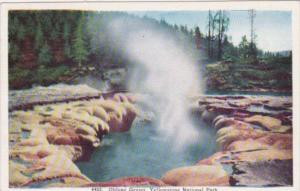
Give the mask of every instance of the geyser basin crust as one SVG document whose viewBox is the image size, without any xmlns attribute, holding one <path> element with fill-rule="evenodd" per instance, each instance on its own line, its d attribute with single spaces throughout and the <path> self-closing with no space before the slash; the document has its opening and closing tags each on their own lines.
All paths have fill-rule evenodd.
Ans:
<svg viewBox="0 0 300 191">
<path fill-rule="evenodd" d="M 104 175 L 109 171 L 101 169 L 101 176 L 106 178 L 105 182 L 99 182 L 86 173 L 74 163 L 80 159 L 89 159 L 94 169 L 96 163 L 104 160 L 93 161 L 98 153 L 106 153 L 108 157 L 105 161 L 111 160 L 113 153 L 126 154 L 124 150 L 129 151 L 125 144 L 119 143 L 128 143 L 128 139 L 136 143 L 136 153 L 129 153 L 137 158 L 138 154 L 150 156 L 156 149 L 153 143 L 151 152 L 144 153 L 143 140 L 147 140 L 149 145 L 153 138 L 155 143 L 160 141 L 149 135 L 152 125 L 134 122 L 134 128 L 130 129 L 131 125 L 128 121 L 133 121 L 137 112 L 132 102 L 132 96 L 121 94 L 115 94 L 108 98 L 91 99 L 58 104 L 37 105 L 31 110 L 24 111 L 20 110 L 10 112 L 9 134 L 10 144 L 9 180 L 11 187 L 91 186 L 110 186 L 156 185 L 189 186 L 225 186 L 232 185 L 255 186 L 292 186 L 292 170 L 291 166 L 292 156 L 292 104 L 291 97 L 251 96 L 203 96 L 193 99 L 195 104 L 191 104 L 190 111 L 192 115 L 203 118 L 211 129 L 208 129 L 208 134 L 219 144 L 219 151 L 203 149 L 202 157 L 194 155 L 203 146 L 201 140 L 191 150 L 190 160 L 180 160 L 184 155 L 172 156 L 177 163 L 181 161 L 180 165 L 186 167 L 172 166 L 153 176 L 157 179 L 149 177 L 137 177 L 131 178 L 125 177 L 115 180 L 116 175 Z M 110 134 L 103 139 L 103 135 L 113 128 L 130 131 L 119 134 Z M 128 162 L 125 156 L 118 163 L 110 163 L 118 166 Z M 273 173 L 279 167 L 286 173 Z M 115 123 L 110 123 L 106 120 L 113 118 Z M 209 133 L 216 131 L 214 137 Z M 264 166 L 266 170 L 261 170 L 260 166 Z M 157 175 L 161 174 L 161 180 L 158 179 Z M 164 162 L 160 160 L 163 170 Z M 92 158 L 87 157 L 93 152 Z M 118 153 L 118 148 L 124 151 Z M 100 107 L 100 111 L 93 108 Z M 199 129 L 203 126 L 199 123 Z M 140 97 L 136 96 L 135 101 Z M 120 136 L 116 139 L 112 137 Z M 196 177 L 205 177 L 200 179 Z"/>
<path fill-rule="evenodd" d="M 70 101 L 74 98 L 74 94 L 67 94 L 64 99 L 69 99 L 68 103 L 57 103 L 42 105 L 34 105 L 32 110 L 22 111 L 21 110 L 11 111 L 9 119 L 10 161 L 9 167 L 10 171 L 10 186 L 13 187 L 78 186 L 93 182 L 89 178 L 82 174 L 78 168 L 73 162 L 77 160 L 88 160 L 92 151 L 100 145 L 104 135 L 111 131 L 125 131 L 129 129 L 138 111 L 125 95 L 115 94 L 105 100 L 102 96 L 97 99 L 93 99 L 74 101 Z M 60 91 L 42 92 L 43 95 L 57 93 Z M 73 93 L 78 87 L 80 92 L 82 86 L 73 86 Z M 34 88 L 26 93 L 31 94 L 37 93 Z M 83 89 L 82 94 L 89 94 L 88 89 Z M 53 102 L 56 102 L 55 97 L 62 97 L 60 96 L 53 96 Z M 27 104 L 25 99 L 21 104 Z M 24 136 L 25 132 L 29 132 L 28 135 Z M 60 87 L 65 89 L 65 86 Z"/>
<path fill-rule="evenodd" d="M 198 162 L 199 165 L 216 165 L 221 164 L 225 170 L 229 165 L 231 169 L 229 173 L 230 177 L 229 181 L 230 185 L 256 186 L 283 186 L 292 185 L 291 177 L 293 173 L 289 163 L 293 160 L 292 149 L 292 97 L 256 96 L 204 96 L 198 98 L 196 104 L 202 109 L 194 110 L 206 120 L 212 127 L 217 129 L 217 141 L 221 151 L 204 160 Z M 277 169 L 276 164 L 282 165 L 285 169 L 285 173 L 274 173 Z M 259 170 L 259 165 L 266 165 L 266 169 Z M 239 103 L 239 100 L 243 100 L 240 105 L 231 103 Z M 270 106 L 274 106 L 276 102 L 276 108 Z M 265 177 L 261 179 L 258 177 Z"/>
</svg>

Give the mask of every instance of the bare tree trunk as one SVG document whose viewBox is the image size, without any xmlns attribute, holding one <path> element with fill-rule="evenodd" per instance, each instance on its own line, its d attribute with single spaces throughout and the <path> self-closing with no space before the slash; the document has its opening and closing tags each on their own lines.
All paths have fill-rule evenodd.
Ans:
<svg viewBox="0 0 300 191">
<path fill-rule="evenodd" d="M 222 57 L 223 51 L 223 41 L 225 30 L 224 21 L 225 23 L 225 14 L 223 10 L 222 12 L 221 27 L 221 36 L 220 40 L 221 39 L 220 44 L 220 48 L 219 51 L 220 49 L 219 55 L 220 53 L 220 59 Z"/>
<path fill-rule="evenodd" d="M 214 37 L 215 23 L 215 18 L 213 18 L 212 23 L 212 30 L 211 45 L 211 57 L 215 56 L 214 55 Z"/>
<path fill-rule="evenodd" d="M 222 29 L 221 27 L 223 18 L 222 17 L 222 11 L 219 11 L 219 15 L 218 28 L 218 59 L 222 58 L 221 57 L 221 44 L 222 38 L 221 40 L 222 34 Z"/>
<path fill-rule="evenodd" d="M 251 50 L 253 48 L 254 36 L 253 26 L 254 20 L 254 12 L 252 8 L 250 11 L 250 21 L 251 25 L 250 28 L 251 26 L 250 31 L 250 35 L 251 41 L 250 39 L 250 44 Z"/>
<path fill-rule="evenodd" d="M 209 9 L 209 21 L 208 25 L 209 29 L 208 34 L 208 56 L 211 57 L 211 12 Z"/>
<path fill-rule="evenodd" d="M 251 52 L 253 55 L 254 51 L 255 36 L 254 25 L 254 19 L 256 14 L 254 10 L 252 8 L 249 12 L 250 18 L 251 27 L 250 25 L 251 29 L 250 27 L 251 32 L 250 30 L 250 36 L 251 38 L 250 45 Z"/>
</svg>

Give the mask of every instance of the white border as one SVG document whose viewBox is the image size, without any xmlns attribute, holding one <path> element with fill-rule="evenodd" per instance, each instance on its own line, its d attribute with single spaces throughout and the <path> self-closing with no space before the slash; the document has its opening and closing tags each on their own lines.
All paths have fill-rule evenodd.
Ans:
<svg viewBox="0 0 300 191">
<path fill-rule="evenodd" d="M 272 190 L 285 191 L 287 190 L 300 191 L 299 179 L 300 180 L 299 174 L 300 170 L 299 166 L 300 162 L 299 157 L 300 149 L 299 145 L 300 127 L 299 115 L 300 111 L 300 82 L 300 69 L 299 65 L 300 41 L 299 35 L 300 31 L 300 1 L 290 1 L 286 2 L 282 1 L 272 1 L 238 2 L 237 1 L 231 2 L 129 2 L 104 2 L 100 3 L 92 2 L 79 2 L 65 3 L 57 2 L 64 0 L 59 0 L 54 3 L 1 3 L 1 27 L 0 46 L 1 53 L 0 94 L 1 98 L 0 111 L 1 117 L 0 119 L 1 125 L 0 129 L 1 133 L 1 145 L 0 143 L 1 152 L 0 156 L 1 160 L 0 168 L 1 174 L 1 190 L 8 190 L 8 108 L 8 30 L 7 22 L 8 10 L 15 9 L 21 10 L 26 9 L 30 10 L 35 9 L 52 9 L 57 10 L 61 9 L 72 10 L 101 10 L 116 11 L 120 10 L 133 11 L 142 10 L 146 11 L 155 10 L 159 11 L 166 10 L 209 10 L 207 9 L 215 10 L 219 9 L 232 10 L 247 10 L 251 9 L 262 10 L 285 10 L 292 11 L 292 23 L 293 55 L 293 150 L 294 172 L 293 176 L 294 178 L 293 187 L 258 188 L 216 187 L 218 191 L 227 190 Z M 92 190 L 89 188 L 59 188 L 59 190 Z M 10 190 L 28 190 L 26 189 L 9 189 Z M 32 190 L 42 190 L 40 189 L 29 189 Z M 203 187 L 204 191 L 206 191 L 206 187 Z M 53 187 L 46 190 L 54 189 Z"/>
<path fill-rule="evenodd" d="M 147 2 L 126 2 L 122 0 L 117 2 L 109 1 L 98 2 L 90 1 L 85 1 L 79 2 L 76 1 L 71 3 L 61 2 L 52 3 L 46 2 L 34 3 L 30 2 L 18 3 L 3 3 L 3 8 L 7 10 L 9 9 L 30 10 L 39 9 L 43 10 L 52 9 L 57 10 L 61 9 L 86 10 L 95 10 L 93 11 L 101 10 L 118 11 L 122 10 L 131 11 L 139 10 L 150 11 L 159 11 L 166 10 L 170 11 L 174 10 L 209 10 L 207 9 L 216 10 L 222 9 L 229 10 L 247 10 L 251 9 L 262 10 L 297 10 L 297 5 L 299 8 L 299 3 L 296 1 L 278 1 L 274 2 L 270 1 L 251 1 L 243 2 L 237 1 L 215 2 L 199 2 L 179 1 L 169 2 L 165 1 L 157 2 L 159 1 Z"/>
</svg>

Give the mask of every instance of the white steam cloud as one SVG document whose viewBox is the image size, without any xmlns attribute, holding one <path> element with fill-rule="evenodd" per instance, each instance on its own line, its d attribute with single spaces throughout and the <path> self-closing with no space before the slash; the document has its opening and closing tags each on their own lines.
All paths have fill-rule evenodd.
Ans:
<svg viewBox="0 0 300 191">
<path fill-rule="evenodd" d="M 194 126 L 189 115 L 188 101 L 188 97 L 195 93 L 200 94 L 199 71 L 196 65 L 196 61 L 186 47 L 180 42 L 174 38 L 172 33 L 141 23 L 137 23 L 135 19 L 131 24 L 129 20 L 125 22 L 121 20 L 116 20 L 110 24 L 113 37 L 120 40 L 120 45 L 134 64 L 130 74 L 128 85 L 128 89 L 133 92 L 140 92 L 147 93 L 150 97 L 149 101 L 159 119 L 157 130 L 167 141 L 171 141 L 176 151 L 182 150 L 185 146 L 190 144 L 200 138 L 199 133 Z M 123 29 L 131 27 L 128 29 Z"/>
</svg>

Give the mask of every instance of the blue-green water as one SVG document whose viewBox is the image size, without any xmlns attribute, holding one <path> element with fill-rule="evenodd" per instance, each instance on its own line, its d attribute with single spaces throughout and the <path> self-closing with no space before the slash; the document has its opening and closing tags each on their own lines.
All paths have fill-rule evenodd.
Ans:
<svg viewBox="0 0 300 191">
<path fill-rule="evenodd" d="M 149 176 L 159 178 L 167 171 L 178 167 L 196 164 L 201 159 L 206 158 L 216 152 L 215 133 L 213 129 L 208 127 L 200 121 L 197 121 L 198 130 L 200 131 L 201 135 L 199 139 L 191 145 L 186 146 L 182 151 L 174 151 L 171 143 L 166 142 L 165 138 L 157 133 L 155 129 L 154 124 L 145 122 L 141 120 L 136 120 L 129 132 L 121 133 L 113 133 L 106 136 L 103 141 L 103 146 L 95 150 L 89 162 L 78 162 L 76 163 L 82 172 L 94 181 L 107 181 L 126 176 Z"/>
<path fill-rule="evenodd" d="M 206 90 L 205 95 L 227 95 L 246 96 L 248 95 L 253 96 L 251 95 L 258 96 L 292 96 L 292 92 L 268 92 L 250 91 L 229 91 L 221 90 L 217 91 L 213 90 L 215 91 L 207 91 Z"/>
</svg>

